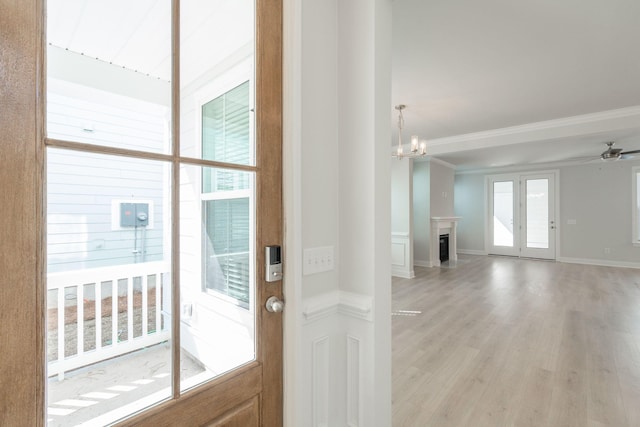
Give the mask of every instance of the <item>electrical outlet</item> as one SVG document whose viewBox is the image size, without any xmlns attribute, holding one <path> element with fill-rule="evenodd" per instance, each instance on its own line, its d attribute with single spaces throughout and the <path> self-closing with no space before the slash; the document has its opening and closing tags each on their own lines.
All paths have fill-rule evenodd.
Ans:
<svg viewBox="0 0 640 427">
<path fill-rule="evenodd" d="M 606 254 L 610 254 L 611 252 L 611 248 L 604 248 L 604 253 Z"/>
</svg>

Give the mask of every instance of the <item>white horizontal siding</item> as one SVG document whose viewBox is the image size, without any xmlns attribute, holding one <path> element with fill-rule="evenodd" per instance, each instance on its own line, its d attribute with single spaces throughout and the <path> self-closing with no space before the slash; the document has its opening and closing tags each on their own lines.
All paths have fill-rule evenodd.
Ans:
<svg viewBox="0 0 640 427">
<path fill-rule="evenodd" d="M 47 235 L 48 273 L 87 268 L 105 267 L 143 261 L 142 255 L 134 256 L 134 247 L 140 250 L 144 242 L 145 253 L 144 261 L 161 261 L 164 255 L 163 228 L 168 221 L 165 217 L 167 187 L 169 164 L 162 162 L 53 149 L 47 151 L 47 206 L 48 226 Z M 163 152 L 167 150 L 168 108 L 67 83 L 53 83 L 48 94 L 48 138 L 75 141 L 129 149 Z M 153 227 L 113 230 L 112 205 L 115 200 L 148 201 L 152 203 Z"/>
</svg>

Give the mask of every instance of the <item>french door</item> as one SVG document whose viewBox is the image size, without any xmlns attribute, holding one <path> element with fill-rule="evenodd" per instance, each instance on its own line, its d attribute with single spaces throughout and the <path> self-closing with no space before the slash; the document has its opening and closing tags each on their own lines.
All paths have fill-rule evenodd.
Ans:
<svg viewBox="0 0 640 427">
<path fill-rule="evenodd" d="M 538 174 L 515 174 L 491 176 L 488 178 L 489 236 L 488 252 L 491 254 L 545 259 L 556 259 L 555 173 L 540 173 Z"/>
<path fill-rule="evenodd" d="M 2 2 L 0 9 L 3 18 L 2 44 L 9 55 L 0 55 L 2 94 L 15 115 L 2 114 L 3 210 L 3 256 L 11 267 L 2 270 L 14 285 L 2 284 L 2 306 L 6 330 L 16 337 L 2 340 L 12 351 L 3 352 L 1 425 L 205 425 L 282 426 L 282 314 L 266 311 L 268 297 L 282 298 L 282 282 L 266 282 L 264 246 L 282 243 L 281 135 L 282 99 L 281 48 L 282 0 L 200 1 L 192 0 L 94 1 L 34 0 L 27 2 Z M 15 389 L 4 382 L 15 376 Z M 14 316 L 17 308 L 25 315 Z"/>
</svg>

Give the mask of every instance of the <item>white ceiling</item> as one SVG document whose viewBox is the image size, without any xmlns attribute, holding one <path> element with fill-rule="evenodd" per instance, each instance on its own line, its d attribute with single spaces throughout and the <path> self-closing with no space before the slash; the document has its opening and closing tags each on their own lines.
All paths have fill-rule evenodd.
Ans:
<svg viewBox="0 0 640 427">
<path fill-rule="evenodd" d="M 563 161 L 584 156 L 596 156 L 605 149 L 604 141 L 615 140 L 618 147 L 628 150 L 640 149 L 640 0 L 546 0 L 524 1 L 502 0 L 393 0 L 392 104 L 406 104 L 404 138 L 416 133 L 429 141 L 429 153 L 463 169 Z M 114 0 L 107 2 L 84 0 L 48 0 L 48 41 L 56 46 L 165 80 L 170 80 L 170 2 L 166 0 Z M 182 12 L 182 83 L 189 82 L 252 40 L 252 0 L 190 0 Z"/>
<path fill-rule="evenodd" d="M 525 1 L 501 0 L 395 0 L 393 4 L 393 29 L 392 96 L 393 104 L 406 104 L 404 140 L 414 133 L 429 141 L 429 150 L 434 156 L 465 169 L 533 163 L 557 162 L 584 156 L 596 156 L 606 148 L 604 141 L 615 140 L 618 148 L 640 150 L 640 0 L 547 0 Z M 478 146 L 486 148 L 467 151 Z"/>
<path fill-rule="evenodd" d="M 171 79 L 171 0 L 115 0 L 105 1 L 83 0 L 47 0 L 47 42 L 51 45 L 167 81 Z M 252 42 L 254 33 L 254 2 L 250 0 L 192 0 L 182 2 L 180 18 L 180 39 L 181 81 L 183 85 L 194 80 Z"/>
</svg>

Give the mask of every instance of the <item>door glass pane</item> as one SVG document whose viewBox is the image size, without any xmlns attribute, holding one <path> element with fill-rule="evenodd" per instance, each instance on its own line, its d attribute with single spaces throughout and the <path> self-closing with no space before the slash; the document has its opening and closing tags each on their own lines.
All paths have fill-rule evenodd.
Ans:
<svg viewBox="0 0 640 427">
<path fill-rule="evenodd" d="M 526 247 L 531 248 L 549 248 L 549 183 L 548 179 L 525 179 L 526 195 Z"/>
<path fill-rule="evenodd" d="M 56 149 L 47 149 L 47 271 L 48 413 L 49 425 L 105 425 L 171 396 L 170 316 L 171 312 L 170 177 L 170 163 Z"/>
<path fill-rule="evenodd" d="M 498 246 L 513 247 L 514 243 L 514 229 L 513 225 L 514 205 L 514 185 L 513 181 L 506 181 L 502 182 L 494 182 L 493 187 L 493 245 Z"/>
<path fill-rule="evenodd" d="M 204 159 L 232 163 L 249 164 L 250 156 L 249 144 L 250 140 L 249 81 L 247 81 L 216 97 L 202 106 L 202 154 Z"/>
<path fill-rule="evenodd" d="M 49 138 L 145 151 L 170 153 L 169 127 L 171 92 L 171 0 L 121 0 L 101 1 L 79 0 L 47 0 L 47 130 Z"/>
<path fill-rule="evenodd" d="M 234 164 L 255 165 L 253 132 L 254 76 L 254 0 L 183 0 L 181 4 L 181 62 L 180 66 L 181 86 L 181 155 Z"/>
<path fill-rule="evenodd" d="M 255 178 L 253 173 L 183 165 L 181 172 L 180 210 L 181 214 L 180 266 L 181 282 L 181 345 L 188 357 L 181 360 L 181 371 L 187 369 L 186 364 L 196 364 L 201 369 L 181 381 L 181 389 L 185 390 L 255 359 L 255 270 L 255 207 L 254 184 Z"/>
</svg>

